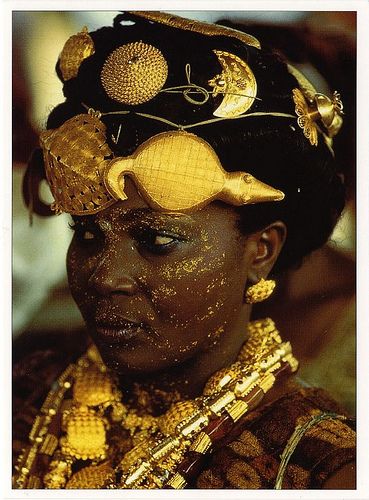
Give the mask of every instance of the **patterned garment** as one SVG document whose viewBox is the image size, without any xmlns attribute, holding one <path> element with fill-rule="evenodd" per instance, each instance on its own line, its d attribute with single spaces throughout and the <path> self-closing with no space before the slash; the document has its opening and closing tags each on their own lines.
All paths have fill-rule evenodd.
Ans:
<svg viewBox="0 0 369 500">
<path fill-rule="evenodd" d="M 308 388 L 285 395 L 273 403 L 259 408 L 248 415 L 234 431 L 222 448 L 211 457 L 207 466 L 197 479 L 195 487 L 199 488 L 266 489 L 274 489 L 281 464 L 281 455 L 290 456 L 280 478 L 282 489 L 320 489 L 329 476 L 343 466 L 355 460 L 356 434 L 354 430 L 354 421 L 342 415 L 341 409 L 322 389 Z M 292 444 L 291 439 L 297 426 L 303 437 L 297 436 Z"/>
<path fill-rule="evenodd" d="M 304 388 L 285 395 L 274 402 L 256 409 L 241 420 L 213 455 L 209 456 L 207 463 L 191 487 L 202 489 L 272 489 L 276 487 L 277 476 L 279 488 L 288 489 L 319 489 L 330 475 L 343 466 L 355 460 L 355 440 L 354 421 L 344 415 L 341 408 L 322 390 L 313 388 Z M 69 363 L 75 360 L 86 348 L 86 338 L 79 333 L 72 336 L 73 341 L 66 342 L 64 335 L 56 336 L 41 345 L 39 339 L 36 343 L 42 348 L 33 349 L 33 342 L 29 342 L 19 350 L 14 366 L 13 391 L 13 448 L 14 464 L 22 449 L 28 444 L 28 435 L 34 419 L 52 384 Z"/>
</svg>

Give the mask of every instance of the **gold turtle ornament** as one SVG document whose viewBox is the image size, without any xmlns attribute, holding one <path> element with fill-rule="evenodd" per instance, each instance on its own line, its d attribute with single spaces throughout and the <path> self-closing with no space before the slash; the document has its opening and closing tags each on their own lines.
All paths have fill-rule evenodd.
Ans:
<svg viewBox="0 0 369 500">
<path fill-rule="evenodd" d="M 135 183 L 141 195 L 152 208 L 169 211 L 187 211 L 200 209 L 215 199 L 237 206 L 262 202 L 278 201 L 284 199 L 284 193 L 256 179 L 250 174 L 243 172 L 226 172 L 223 168 L 218 157 L 213 149 L 206 141 L 195 135 L 184 131 L 171 131 L 155 135 L 139 146 L 133 155 L 126 157 L 121 157 L 111 160 L 104 171 L 104 181 L 106 187 L 113 198 L 123 200 L 127 199 L 124 189 L 124 176 L 129 175 Z"/>
</svg>

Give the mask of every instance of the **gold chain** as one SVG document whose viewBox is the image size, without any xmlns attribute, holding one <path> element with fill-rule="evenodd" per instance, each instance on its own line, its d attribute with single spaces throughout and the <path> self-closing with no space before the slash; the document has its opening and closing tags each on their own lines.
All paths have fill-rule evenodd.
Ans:
<svg viewBox="0 0 369 500">
<path fill-rule="evenodd" d="M 17 488 L 85 488 L 160 488 L 164 487 L 183 488 L 188 483 L 176 469 L 189 451 L 204 454 L 211 452 L 214 444 L 206 432 L 207 426 L 217 418 L 229 416 L 234 424 L 251 408 L 246 398 L 257 390 L 264 395 L 273 385 L 275 381 L 274 373 L 284 364 L 289 366 L 292 372 L 297 370 L 298 363 L 292 355 L 289 342 L 283 343 L 273 321 L 268 319 L 251 322 L 248 326 L 248 338 L 241 350 L 235 363 L 215 373 L 206 383 L 202 396 L 195 399 L 176 402 L 162 415 L 156 417 L 148 413 L 142 414 L 123 401 L 114 376 L 108 371 L 94 345 L 74 364 L 70 365 L 58 379 L 56 388 L 50 391 L 33 425 L 29 438 L 31 444 L 19 459 L 15 484 Z M 45 454 L 50 460 L 47 472 L 40 475 L 36 459 Z M 61 421 L 62 436 L 53 434 L 54 422 L 58 417 Z"/>
</svg>

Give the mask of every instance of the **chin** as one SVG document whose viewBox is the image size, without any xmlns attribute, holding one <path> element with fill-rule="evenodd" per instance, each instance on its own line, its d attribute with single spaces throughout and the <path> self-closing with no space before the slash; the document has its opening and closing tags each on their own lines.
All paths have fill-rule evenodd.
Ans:
<svg viewBox="0 0 369 500">
<path fill-rule="evenodd" d="M 168 359 L 161 354 L 155 353 L 153 349 L 144 348 L 144 349 L 125 347 L 127 348 L 119 348 L 115 345 L 100 345 L 98 341 L 96 341 L 96 345 L 105 364 L 108 368 L 120 375 L 145 375 L 154 374 L 161 371 L 170 369 L 180 365 L 180 361 Z"/>
</svg>

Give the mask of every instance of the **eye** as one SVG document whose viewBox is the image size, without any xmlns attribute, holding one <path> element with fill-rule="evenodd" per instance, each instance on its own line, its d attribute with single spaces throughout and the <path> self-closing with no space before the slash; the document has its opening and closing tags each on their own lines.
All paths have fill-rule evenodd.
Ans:
<svg viewBox="0 0 369 500">
<path fill-rule="evenodd" d="M 85 230 L 81 236 L 81 239 L 86 240 L 91 240 L 95 239 L 95 235 L 90 231 L 89 230 Z"/>
<path fill-rule="evenodd" d="M 174 242 L 175 239 L 173 237 L 162 235 L 157 235 L 153 243 L 156 246 L 160 246 L 169 244 L 173 242 Z"/>
<path fill-rule="evenodd" d="M 75 233 L 79 241 L 83 242 L 87 242 L 95 240 L 97 236 L 95 231 L 91 229 L 86 228 L 83 224 L 77 223 L 73 224 L 69 224 L 70 229 L 72 229 Z"/>
<path fill-rule="evenodd" d="M 179 244 L 184 240 L 177 235 L 171 234 L 166 233 L 168 232 L 154 230 L 151 228 L 147 228 L 139 232 L 140 233 L 135 236 L 141 249 L 146 252 L 157 255 L 161 255 L 168 254 L 174 251 Z"/>
</svg>

